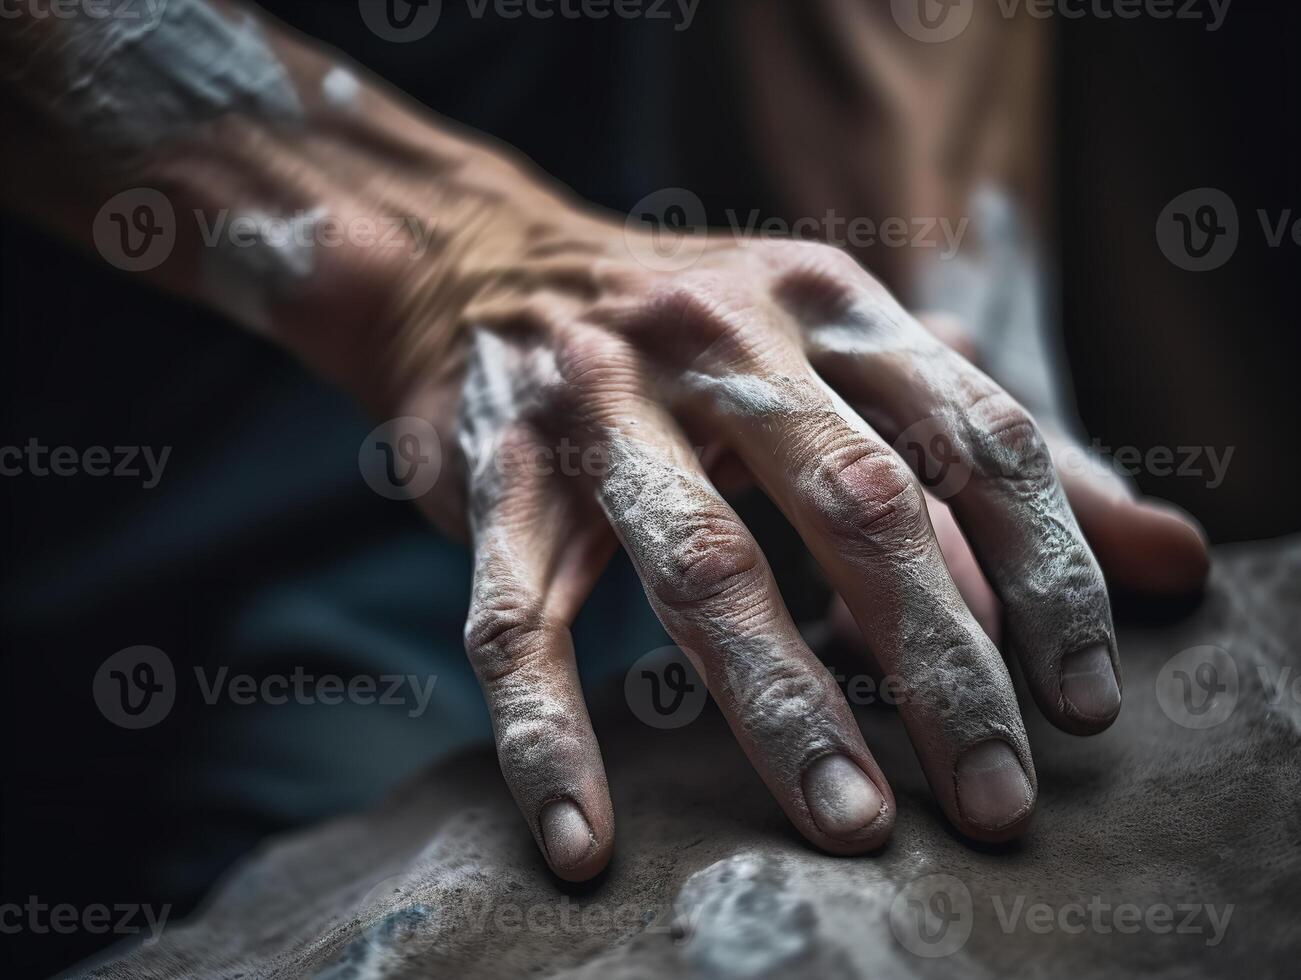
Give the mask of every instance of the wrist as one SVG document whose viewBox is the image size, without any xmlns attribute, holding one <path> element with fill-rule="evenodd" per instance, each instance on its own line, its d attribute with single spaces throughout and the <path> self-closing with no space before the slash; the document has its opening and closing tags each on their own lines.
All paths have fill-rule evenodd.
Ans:
<svg viewBox="0 0 1301 980">
<path fill-rule="evenodd" d="M 455 360 L 465 307 L 498 271 L 520 265 L 538 228 L 578 219 L 575 210 L 524 165 L 465 137 L 449 133 L 372 83 L 339 83 L 341 69 L 324 62 L 296 72 L 300 89 L 325 92 L 333 85 L 350 96 L 310 103 L 302 126 L 286 128 L 234 116 L 213 125 L 203 137 L 154 161 L 142 181 L 163 189 L 177 207 L 179 267 L 189 294 L 276 342 L 377 411 L 390 411 L 414 375 Z"/>
</svg>

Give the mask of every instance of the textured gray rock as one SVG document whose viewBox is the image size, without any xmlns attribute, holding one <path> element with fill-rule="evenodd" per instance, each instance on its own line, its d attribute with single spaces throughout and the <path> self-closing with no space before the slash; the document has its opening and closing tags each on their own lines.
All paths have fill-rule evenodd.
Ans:
<svg viewBox="0 0 1301 980">
<path fill-rule="evenodd" d="M 1082 741 L 1051 730 L 1026 706 L 1040 781 L 1039 813 L 1028 840 L 1011 847 L 973 849 L 947 831 L 893 712 L 875 709 L 861 715 L 867 738 L 895 787 L 900 812 L 893 840 L 877 855 L 844 860 L 815 853 L 796 837 L 712 709 L 684 729 L 666 732 L 639 725 L 620 705 L 599 724 L 619 826 L 617 858 L 600 882 L 563 891 L 549 875 L 500 780 L 490 749 L 440 765 L 372 811 L 274 842 L 230 877 L 188 923 L 167 929 L 159 942 L 89 971 L 101 978 L 315 977 L 330 980 L 388 977 L 873 977 L 1110 977 L 1293 976 L 1301 942 L 1301 680 L 1301 540 L 1219 551 L 1210 592 L 1198 611 L 1171 626 L 1122 629 L 1126 705 L 1116 726 L 1100 737 Z"/>
</svg>

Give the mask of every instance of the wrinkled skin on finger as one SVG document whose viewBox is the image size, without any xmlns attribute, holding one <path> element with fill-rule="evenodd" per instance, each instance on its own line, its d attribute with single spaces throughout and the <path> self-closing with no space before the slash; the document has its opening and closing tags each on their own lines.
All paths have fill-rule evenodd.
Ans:
<svg viewBox="0 0 1301 980">
<path fill-rule="evenodd" d="M 1110 584 L 1135 594 L 1154 597 L 1194 595 L 1203 589 L 1209 569 L 1209 551 L 1204 531 L 1192 516 L 1165 501 L 1137 496 L 1127 482 L 1065 431 L 1068 425 L 1059 420 L 1045 427 L 1045 437 L 1070 505 Z M 982 628 L 998 645 L 1002 631 L 1002 608 L 948 505 L 928 492 L 927 503 L 939 543 L 958 588 Z M 960 318 L 933 312 L 919 316 L 919 322 L 941 341 L 978 366 L 983 363 L 977 342 Z M 848 610 L 840 598 L 834 596 L 828 616 L 838 641 L 853 644 L 860 641 Z M 1052 385 L 1050 365 L 1042 365 L 1046 384 Z"/>
<path fill-rule="evenodd" d="M 615 546 L 628 550 L 660 621 L 692 658 L 750 760 L 796 828 L 818 848 L 853 854 L 880 846 L 894 822 L 894 799 L 837 686 L 795 630 L 762 551 L 716 485 L 753 480 L 788 516 L 842 599 L 878 669 L 900 678 L 902 717 L 940 806 L 959 831 L 976 840 L 1002 841 L 1027 829 L 1038 783 L 1008 671 L 993 640 L 1002 610 L 1021 665 L 1043 710 L 1058 726 L 1085 734 L 1106 727 L 1120 707 L 1117 653 L 1102 574 L 1072 514 L 1035 422 L 997 385 L 934 338 L 853 261 L 835 249 L 807 243 L 695 239 L 692 260 L 679 268 L 658 267 L 653 244 L 619 226 L 586 218 L 537 226 L 510 266 L 477 276 L 456 303 L 451 343 L 422 340 L 421 318 L 448 317 L 446 294 L 430 295 L 419 278 L 401 283 L 390 414 L 417 414 L 440 425 L 450 475 L 417 503 L 442 526 L 467 532 L 475 552 L 475 584 L 465 643 L 493 715 L 503 773 L 551 868 L 577 881 L 597 873 L 610 858 L 614 821 L 601 760 L 579 689 L 569 625 Z M 922 422 L 957 452 L 967 479 L 940 504 L 908 464 L 927 478 L 928 458 L 904 459 L 894 442 Z M 961 588 L 977 572 L 990 587 L 982 598 Z"/>
</svg>

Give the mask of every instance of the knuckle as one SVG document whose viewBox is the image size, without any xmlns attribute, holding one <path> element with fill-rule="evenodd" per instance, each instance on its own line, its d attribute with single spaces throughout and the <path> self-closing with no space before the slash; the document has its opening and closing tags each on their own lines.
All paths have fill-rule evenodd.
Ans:
<svg viewBox="0 0 1301 980">
<path fill-rule="evenodd" d="M 475 328 L 489 330 L 505 338 L 526 341 L 553 334 L 564 322 L 553 303 L 535 299 L 521 300 L 515 296 L 495 297 L 476 297 L 467 303 L 461 315 L 462 322 Z"/>
<path fill-rule="evenodd" d="M 585 396 L 627 388 L 634 376 L 634 367 L 626 344 L 618 338 L 599 330 L 577 330 L 569 332 L 558 342 L 556 354 L 556 365 L 562 390 L 580 392 Z"/>
<path fill-rule="evenodd" d="M 658 285 L 647 294 L 633 322 L 633 331 L 645 345 L 654 345 L 659 358 L 670 350 L 673 358 L 684 363 L 695 363 L 703 359 L 717 366 L 744 365 L 757 362 L 771 333 L 767 327 L 768 321 L 757 309 L 763 290 L 751 274 L 733 269 L 697 271 Z"/>
<path fill-rule="evenodd" d="M 862 266 L 851 254 L 839 247 L 817 242 L 804 260 L 813 268 L 838 279 L 852 281 L 861 286 L 879 287 L 877 280 L 864 270 Z"/>
<path fill-rule="evenodd" d="M 545 619 L 538 605 L 521 598 L 510 598 L 477 604 L 468 617 L 464 633 L 465 649 L 481 681 L 487 684 L 497 683 L 517 672 L 531 662 L 544 655 L 547 648 Z"/>
<path fill-rule="evenodd" d="M 921 546 L 928 533 L 927 514 L 924 498 L 912 472 L 898 456 L 888 449 L 866 446 L 859 441 L 827 454 L 818 466 L 814 479 L 813 498 L 820 503 L 820 512 L 828 532 L 841 538 L 861 542 L 873 550 L 893 552 Z"/>
<path fill-rule="evenodd" d="M 584 740 L 580 721 L 569 706 L 536 691 L 520 691 L 512 700 L 498 697 L 494 720 L 498 757 L 508 778 L 529 778 L 527 774 L 558 768 L 576 769 L 582 765 Z"/>
<path fill-rule="evenodd" d="M 653 287 L 646 296 L 645 309 L 651 318 L 677 322 L 702 328 L 721 329 L 727 325 L 729 310 L 725 300 L 727 293 L 721 272 L 706 271 L 681 275 Z"/>
<path fill-rule="evenodd" d="M 999 655 L 987 640 L 975 635 L 945 635 L 940 634 L 926 647 L 931 651 L 925 658 L 909 664 L 900 696 L 903 702 L 934 717 L 959 722 L 964 718 L 994 721 L 1016 716 L 1014 694 Z"/>
<path fill-rule="evenodd" d="M 826 274 L 842 278 L 851 276 L 856 278 L 867 275 L 860 264 L 843 248 L 823 242 L 804 239 L 791 238 L 787 239 L 776 239 L 766 243 L 771 255 L 779 264 L 795 271 Z"/>
<path fill-rule="evenodd" d="M 831 710 L 840 697 L 839 690 L 825 670 L 813 669 L 807 664 L 793 657 L 782 657 L 751 671 L 746 677 L 735 684 L 732 693 L 741 714 L 751 722 L 773 731 L 789 732 L 816 725 L 818 720 L 835 713 Z"/>
<path fill-rule="evenodd" d="M 966 411 L 968 435 L 977 471 L 988 477 L 1033 488 L 1052 483 L 1054 478 L 1050 452 L 1032 416 L 1008 395 L 998 392 L 978 399 Z"/>
<path fill-rule="evenodd" d="M 1042 558 L 1043 574 L 1022 576 L 1016 581 L 1005 586 L 1008 597 L 1006 604 L 1010 608 L 1035 610 L 1048 621 L 1062 625 L 1073 631 L 1080 626 L 1087 626 L 1110 619 L 1108 592 L 1102 571 L 1087 545 L 1072 529 L 1065 528 L 1054 534 L 1043 536 L 1033 544 Z"/>
<path fill-rule="evenodd" d="M 671 607 L 708 602 L 754 583 L 762 571 L 762 557 L 754 540 L 734 517 L 717 514 L 702 514 L 693 518 L 678 533 L 667 550 L 663 566 L 654 576 L 653 593 L 658 600 Z"/>
<path fill-rule="evenodd" d="M 851 308 L 858 319 L 888 318 L 892 321 L 898 319 L 898 306 L 889 290 L 848 252 L 841 248 L 821 243 L 791 242 L 776 243 L 779 247 L 772 254 L 778 275 L 776 294 L 787 306 L 812 319 L 844 318 Z"/>
</svg>

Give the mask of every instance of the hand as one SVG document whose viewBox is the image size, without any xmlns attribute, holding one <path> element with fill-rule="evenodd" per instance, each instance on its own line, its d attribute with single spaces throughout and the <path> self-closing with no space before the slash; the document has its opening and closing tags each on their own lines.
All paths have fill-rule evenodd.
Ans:
<svg viewBox="0 0 1301 980">
<path fill-rule="evenodd" d="M 442 527 L 471 534 L 476 576 L 465 642 L 492 713 L 503 772 L 552 869 L 572 881 L 594 876 L 609 860 L 614 826 L 601 758 L 578 684 L 569 626 L 615 546 L 626 548 L 665 627 L 692 658 L 759 774 L 802 834 L 822 849 L 844 854 L 876 848 L 894 824 L 895 802 L 837 686 L 794 628 L 761 550 L 716 487 L 726 473 L 743 468 L 783 510 L 848 606 L 879 669 L 902 682 L 902 715 L 938 801 L 960 832 L 981 840 L 1013 837 L 1028 825 L 1036 796 L 1033 762 L 1005 664 L 961 596 L 937 542 L 920 484 L 893 445 L 942 490 L 1007 618 L 1008 641 L 1043 712 L 1061 728 L 1086 734 L 1106 728 L 1121 707 L 1115 645 L 1103 576 L 1079 531 L 1034 422 L 1009 395 L 925 330 L 846 254 L 818 245 L 705 238 L 666 242 L 579 210 L 521 166 L 445 132 L 374 85 L 358 85 L 343 105 L 324 93 L 334 64 L 280 33 L 274 40 L 304 107 L 299 121 L 227 113 L 190 131 L 113 180 L 165 190 L 181 215 L 230 211 L 293 216 L 323 244 L 286 257 L 265 234 L 231 255 L 211 248 L 187 220 L 155 282 L 223 307 L 347 389 L 381 418 L 416 415 L 437 427 L 445 474 L 418 503 Z M 337 233 L 364 223 L 402 230 L 378 244 Z M 44 147 L 51 174 L 71 155 Z M 688 249 L 696 260 L 664 267 L 675 249 Z"/>
<path fill-rule="evenodd" d="M 1009 395 L 921 326 L 848 256 L 820 245 L 707 239 L 694 263 L 680 270 L 656 269 L 652 242 L 531 190 L 528 203 L 484 214 L 490 250 L 469 242 L 453 270 L 406 265 L 391 283 L 395 315 L 369 337 L 392 368 L 378 389 L 384 414 L 427 417 L 443 427 L 443 448 L 466 481 L 446 479 L 420 503 L 443 524 L 463 505 L 475 550 L 475 582 L 465 643 L 492 712 L 503 772 L 552 869 L 576 881 L 597 874 L 611 856 L 613 819 L 601 758 L 580 692 L 568 627 L 618 541 L 630 554 L 665 628 L 693 659 L 745 751 L 793 823 L 815 845 L 838 854 L 879 846 L 894 823 L 894 800 L 838 688 L 793 625 L 762 554 L 710 474 L 742 464 L 784 511 L 847 604 L 879 669 L 901 680 L 901 712 L 936 797 L 954 826 L 973 839 L 1004 840 L 1026 829 L 1036 798 L 1034 767 L 1007 669 L 954 583 L 929 519 L 923 489 L 891 443 L 922 432 L 921 472 L 956 466 L 964 476 L 949 488 L 952 513 L 1006 613 L 1009 644 L 1042 711 L 1061 728 L 1084 735 L 1107 728 L 1120 708 L 1115 642 L 1102 574 L 1071 513 L 1036 424 Z M 447 408 L 459 401 L 455 432 Z"/>
<path fill-rule="evenodd" d="M 315 235 L 285 251 L 262 231 L 247 250 L 214 250 L 190 222 L 179 222 L 175 250 L 151 280 L 220 307 L 289 348 L 384 418 L 417 415 L 437 426 L 445 475 L 418 503 L 441 527 L 470 531 L 476 574 L 465 643 L 491 709 L 504 776 L 553 871 L 575 881 L 597 874 L 612 853 L 613 819 L 603 766 L 578 684 L 569 625 L 615 546 L 627 549 L 667 630 L 693 659 L 747 754 L 797 829 L 825 851 L 854 854 L 880 845 L 894 824 L 895 802 L 838 688 L 792 624 L 762 552 L 710 478 L 742 467 L 784 511 L 847 604 L 879 669 L 901 680 L 902 716 L 939 803 L 959 831 L 980 840 L 1005 840 L 1028 826 L 1037 788 L 1028 744 L 1005 663 L 956 588 L 932 527 L 921 486 L 893 445 L 941 490 L 1005 613 L 1009 644 L 1042 711 L 1061 728 L 1084 735 L 1107 727 L 1121 706 L 1115 644 L 1103 577 L 1075 522 L 1036 424 L 1006 392 L 926 331 L 844 253 L 810 244 L 698 239 L 662 241 L 583 212 L 524 169 L 439 128 L 371 83 L 356 86 L 343 101 L 329 95 L 330 59 L 278 31 L 272 39 L 303 109 L 292 122 L 252 110 L 196 118 L 124 169 L 89 171 L 109 185 L 162 188 L 180 214 L 286 214 Z M 102 187 L 68 179 L 65 127 L 52 144 L 24 143 L 46 177 L 30 200 L 84 239 Z M 377 222 L 402 234 L 372 245 L 337 231 Z M 60 80 L 58 45 L 45 47 L 49 80 Z M 661 257 L 698 252 L 693 261 L 666 269 Z M 54 97 L 36 107 L 57 118 L 65 101 Z M 86 197 L 75 208 L 63 200 L 65 187 Z"/>
</svg>

